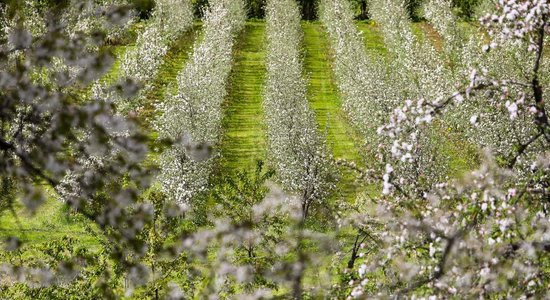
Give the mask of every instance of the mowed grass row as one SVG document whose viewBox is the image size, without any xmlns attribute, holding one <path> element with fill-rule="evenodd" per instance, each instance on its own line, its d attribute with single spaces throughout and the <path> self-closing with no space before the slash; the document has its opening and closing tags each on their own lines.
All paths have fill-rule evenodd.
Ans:
<svg viewBox="0 0 550 300">
<path fill-rule="evenodd" d="M 265 23 L 249 21 L 246 25 L 236 45 L 233 68 L 230 77 L 230 81 L 227 99 L 224 105 L 225 116 L 223 122 L 224 133 L 221 144 L 221 169 L 225 171 L 252 168 L 257 160 L 266 160 L 266 131 L 263 116 L 263 90 L 266 73 L 265 57 Z"/>
<path fill-rule="evenodd" d="M 0 240 L 4 240 L 10 236 L 16 236 L 25 243 L 30 245 L 57 240 L 67 237 L 75 240 L 76 244 L 93 249 L 99 246 L 99 242 L 102 237 L 98 227 L 92 222 L 77 214 L 73 213 L 52 194 L 34 215 L 29 215 L 20 203 L 16 202 L 17 220 L 9 211 L 5 211 L 0 217 Z M 154 88 L 147 94 L 149 102 L 148 106 L 154 102 L 163 100 L 168 87 L 175 83 L 177 75 L 189 57 L 189 53 L 201 27 L 198 23 L 193 29 L 181 35 L 172 45 L 166 56 L 159 73 L 153 84 Z M 101 79 L 105 82 L 114 84 L 119 78 L 120 60 L 124 57 L 123 53 L 133 45 L 116 46 L 115 51 L 117 60 L 107 74 Z M 139 119 L 144 120 L 141 114 Z"/>
<path fill-rule="evenodd" d="M 122 58 L 124 57 L 125 53 L 135 47 L 134 43 L 131 44 L 116 46 L 113 48 L 112 53 L 115 60 L 109 71 L 100 79 L 100 82 L 110 84 L 115 83 L 118 79 L 120 71 Z"/>
<path fill-rule="evenodd" d="M 308 97 L 311 107 L 315 112 L 319 130 L 326 135 L 328 145 L 336 159 L 344 159 L 361 165 L 362 161 L 359 147 L 360 143 L 357 136 L 348 122 L 342 109 L 342 103 L 333 73 L 330 54 L 331 48 L 324 28 L 319 22 L 303 22 L 302 27 L 304 34 L 304 65 L 306 74 L 309 78 Z M 342 198 L 354 200 L 360 185 L 356 182 L 354 173 L 346 169 L 342 169 L 342 179 L 339 185 Z"/>
<path fill-rule="evenodd" d="M 357 28 L 362 35 L 366 50 L 371 51 L 385 56 L 388 52 L 384 42 L 384 38 L 380 28 L 375 22 L 369 21 L 358 21 L 356 24 Z"/>
<path fill-rule="evenodd" d="M 384 55 L 388 52 L 384 42 L 384 37 L 378 24 L 372 21 L 358 21 L 356 24 L 359 31 L 362 33 L 367 51 L 372 51 Z M 435 30 L 432 25 L 426 22 L 416 22 L 412 24 L 412 30 L 416 37 L 420 39 L 428 38 L 437 50 L 441 50 L 442 46 L 442 39 Z"/>
</svg>

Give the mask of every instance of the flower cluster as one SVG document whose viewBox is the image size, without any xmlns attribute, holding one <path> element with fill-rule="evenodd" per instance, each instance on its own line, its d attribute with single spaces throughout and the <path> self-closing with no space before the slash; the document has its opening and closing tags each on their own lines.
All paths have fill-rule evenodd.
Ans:
<svg viewBox="0 0 550 300">
<path fill-rule="evenodd" d="M 489 33 L 493 39 L 493 42 L 497 43 L 506 42 L 510 40 L 522 40 L 526 39 L 530 42 L 529 50 L 536 51 L 540 46 L 537 37 L 538 33 L 547 31 L 548 27 L 548 19 L 550 15 L 550 3 L 545 0 L 530 1 L 522 0 L 498 0 L 497 11 L 493 13 L 489 13 L 480 19 L 481 23 L 487 28 Z"/>
<path fill-rule="evenodd" d="M 78 33 L 85 33 L 89 35 L 95 34 L 104 29 L 111 31 L 121 29 L 117 26 L 113 27 L 111 23 L 110 25 L 104 18 L 98 17 L 104 11 L 109 8 L 120 6 L 128 4 L 126 0 L 105 0 L 98 3 L 93 1 L 71 0 L 66 9 L 65 9 L 60 17 L 67 29 L 69 36 L 74 37 Z M 133 22 L 125 22 L 124 27 L 126 27 Z"/>
<path fill-rule="evenodd" d="M 9 44 L 0 47 L 0 88 L 2 92 L 0 107 L 0 176 L 4 189 L 9 187 L 4 182 L 13 182 L 13 191 L 29 211 L 34 213 L 52 193 L 43 187 L 46 182 L 59 196 L 65 195 L 69 207 L 85 216 L 104 230 L 105 237 L 117 245 L 107 250 L 116 257 L 126 262 L 144 254 L 143 244 L 138 241 L 138 233 L 149 220 L 152 213 L 150 205 L 138 203 L 139 190 L 148 187 L 150 179 L 142 164 L 148 151 L 145 137 L 133 123 L 115 114 L 112 103 L 107 99 L 103 101 L 91 101 L 66 90 L 89 85 L 107 71 L 109 57 L 90 50 L 103 46 L 103 39 L 91 37 L 89 32 L 69 32 L 66 20 L 44 12 L 40 16 L 46 31 L 34 36 L 31 28 L 26 28 L 24 23 L 9 34 Z M 56 282 L 53 275 L 73 277 L 76 271 L 84 263 L 63 258 L 50 265 L 39 264 L 17 266 L 5 265 L 1 267 L 2 278 L 14 282 L 30 280 L 30 285 L 47 286 Z M 129 14 L 128 10 L 120 7 L 104 7 L 98 2 L 103 20 L 113 25 L 123 23 Z M 58 64 L 77 70 L 72 81 L 67 82 L 68 74 L 58 68 Z M 20 244 L 14 237 L 6 248 L 11 251 L 17 251 Z M 82 7 L 82 11 L 74 13 L 85 15 L 87 11 Z M 14 1 L 13 5 L 22 4 Z"/>
<path fill-rule="evenodd" d="M 0 5 L 3 14 L 0 20 L 2 33 L 2 36 L 8 37 L 20 26 L 27 30 L 34 36 L 40 36 L 46 33 L 47 29 L 44 21 L 44 17 L 35 1 L 27 0 L 21 2 L 19 9 L 22 11 L 14 18 L 7 18 L 7 7 Z"/>
</svg>

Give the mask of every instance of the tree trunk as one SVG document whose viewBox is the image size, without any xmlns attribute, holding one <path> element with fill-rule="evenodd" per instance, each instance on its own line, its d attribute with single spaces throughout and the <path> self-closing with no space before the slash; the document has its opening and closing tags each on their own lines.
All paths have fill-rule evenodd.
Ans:
<svg viewBox="0 0 550 300">
<path fill-rule="evenodd" d="M 360 246 L 359 242 L 360 234 L 357 234 L 357 235 L 354 242 L 350 259 L 347 265 L 348 269 L 353 269 L 355 264 L 355 262 L 358 257 L 358 251 Z"/>
<path fill-rule="evenodd" d="M 315 5 L 316 1 L 314 0 L 302 0 L 300 1 L 302 8 L 302 16 L 304 20 L 315 20 L 316 18 L 316 14 Z"/>
<path fill-rule="evenodd" d="M 356 249 L 354 249 L 353 248 L 352 253 L 347 265 L 347 268 L 351 270 L 354 268 L 355 262 L 356 261 L 358 257 Z"/>
<path fill-rule="evenodd" d="M 367 5 L 366 1 L 362 1 L 361 4 L 361 14 L 360 18 L 363 20 L 364 20 L 368 18 L 367 13 Z"/>
</svg>

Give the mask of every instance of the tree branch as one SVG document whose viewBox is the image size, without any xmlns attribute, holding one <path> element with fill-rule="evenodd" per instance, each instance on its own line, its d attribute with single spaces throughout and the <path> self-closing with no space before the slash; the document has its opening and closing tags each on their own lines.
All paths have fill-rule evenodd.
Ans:
<svg viewBox="0 0 550 300">
<path fill-rule="evenodd" d="M 548 118 L 545 110 L 545 106 L 543 96 L 543 89 L 540 83 L 539 78 L 539 72 L 544 50 L 544 44 L 546 21 L 546 16 L 545 21 L 538 31 L 537 51 L 536 56 L 535 64 L 533 70 L 532 88 L 533 90 L 535 101 L 535 106 L 537 110 L 535 119 L 535 123 L 541 133 L 545 137 L 546 141 L 550 143 L 550 134 Z"/>
<path fill-rule="evenodd" d="M 540 132 L 538 134 L 530 138 L 526 143 L 522 144 L 520 144 L 515 155 L 509 159 L 508 166 L 510 169 L 514 167 L 517 162 L 518 158 L 522 155 L 523 155 L 530 145 L 537 141 L 543 134 L 544 133 Z"/>
<path fill-rule="evenodd" d="M 0 139 L 0 150 L 10 151 L 19 158 L 22 163 L 24 167 L 28 172 L 45 180 L 53 187 L 59 184 L 57 181 L 47 175 L 41 170 L 35 166 L 27 154 L 20 151 L 13 145 L 9 143 L 2 139 Z"/>
</svg>

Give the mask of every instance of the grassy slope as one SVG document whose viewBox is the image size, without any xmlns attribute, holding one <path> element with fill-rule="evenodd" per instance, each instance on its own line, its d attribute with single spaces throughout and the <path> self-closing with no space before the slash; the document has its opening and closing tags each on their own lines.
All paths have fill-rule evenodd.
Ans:
<svg viewBox="0 0 550 300">
<path fill-rule="evenodd" d="M 15 208 L 19 219 L 14 218 L 10 212 L 6 211 L 0 217 L 0 241 L 10 236 L 16 236 L 24 243 L 30 245 L 60 239 L 65 236 L 75 239 L 78 244 L 91 247 L 98 244 L 100 238 L 94 233 L 97 229 L 97 227 L 82 217 L 72 213 L 59 201 L 51 197 L 36 212 L 34 215 L 30 215 L 19 203 Z"/>
<path fill-rule="evenodd" d="M 263 88 L 266 70 L 265 61 L 265 22 L 248 22 L 236 45 L 233 69 L 231 74 L 228 94 L 225 106 L 225 116 L 223 122 L 224 133 L 221 146 L 222 152 L 221 166 L 223 170 L 232 170 L 252 167 L 257 159 L 265 159 L 266 153 L 266 141 L 262 102 Z"/>
<path fill-rule="evenodd" d="M 327 135 L 327 141 L 336 159 L 344 159 L 358 163 L 362 162 L 354 132 L 347 121 L 344 112 L 340 109 L 342 105 L 337 86 L 333 77 L 330 54 L 330 45 L 323 27 L 319 23 L 303 22 L 305 56 L 304 63 L 306 73 L 309 77 L 308 100 L 309 98 L 311 108 L 315 111 L 319 130 Z M 349 199 L 355 196 L 358 187 L 354 180 L 354 175 L 346 170 L 342 170 L 343 176 L 340 186 L 343 198 Z"/>
<path fill-rule="evenodd" d="M 52 196 L 39 209 L 35 215 L 29 215 L 21 205 L 16 208 L 20 217 L 18 221 L 8 212 L 4 212 L 0 217 L 0 240 L 15 235 L 23 241 L 31 244 L 60 239 L 65 235 L 75 239 L 78 243 L 84 246 L 91 246 L 98 245 L 99 238 L 94 225 L 80 216 L 69 213 L 66 207 Z M 164 96 L 167 86 L 175 82 L 177 74 L 187 60 L 189 52 L 195 39 L 195 33 L 199 26 L 197 25 L 195 29 L 183 34 L 179 39 L 175 41 L 165 58 L 158 76 L 153 83 L 154 88 L 148 95 L 150 102 L 161 100 Z M 120 62 L 118 59 L 102 80 L 109 82 L 115 81 L 118 77 Z M 119 59 L 123 57 L 122 50 L 132 46 L 118 46 L 115 51 Z"/>
</svg>

